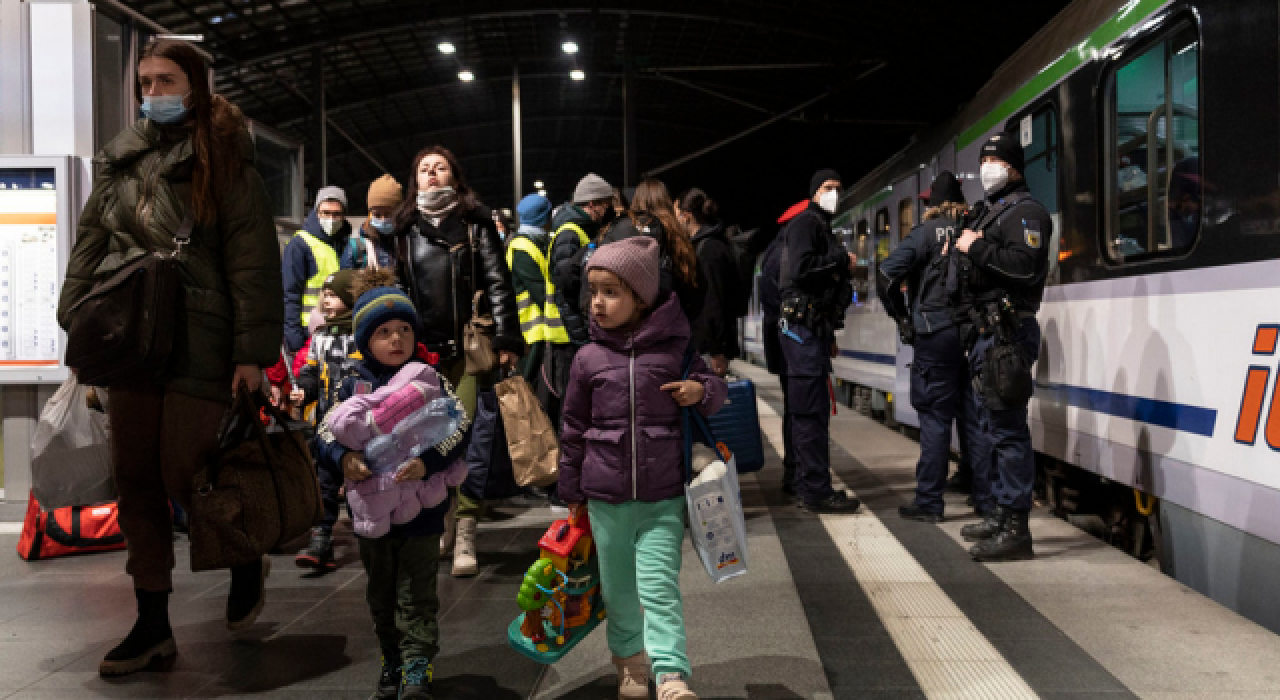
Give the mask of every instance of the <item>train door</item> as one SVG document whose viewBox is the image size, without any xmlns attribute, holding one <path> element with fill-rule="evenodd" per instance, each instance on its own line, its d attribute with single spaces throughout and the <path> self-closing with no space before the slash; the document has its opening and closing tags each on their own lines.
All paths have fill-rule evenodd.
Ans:
<svg viewBox="0 0 1280 700">
<path fill-rule="evenodd" d="M 1023 175 L 1032 194 L 1049 212 L 1053 225 L 1053 232 L 1049 244 L 1049 261 L 1048 284 L 1057 284 L 1059 275 L 1058 264 L 1061 258 L 1061 245 L 1064 223 L 1061 205 L 1061 162 L 1062 144 L 1059 113 L 1054 100 L 1046 98 L 1010 121 L 1009 130 L 1018 133 L 1024 153 L 1025 166 Z"/>
</svg>

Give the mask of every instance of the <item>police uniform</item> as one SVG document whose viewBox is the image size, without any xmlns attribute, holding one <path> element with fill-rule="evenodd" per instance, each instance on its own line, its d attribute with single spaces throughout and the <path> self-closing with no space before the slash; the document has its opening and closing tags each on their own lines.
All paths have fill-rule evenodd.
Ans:
<svg viewBox="0 0 1280 700">
<path fill-rule="evenodd" d="M 761 259 L 758 292 L 762 319 L 760 331 L 767 371 L 778 376 L 783 398 L 783 479 L 782 490 L 788 494 L 795 494 L 795 453 L 791 441 L 791 413 L 789 406 L 785 359 L 783 355 L 779 327 L 781 301 L 778 286 L 783 236 L 779 235 L 770 243 Z"/>
<path fill-rule="evenodd" d="M 988 194 L 988 209 L 971 228 L 984 234 L 970 245 L 968 255 L 975 268 L 970 284 L 978 314 L 989 313 L 994 307 L 1005 306 L 1012 344 L 1023 352 L 1028 370 L 1038 357 L 1041 335 L 1035 315 L 1042 299 L 1048 267 L 1049 245 L 1053 232 L 1049 212 L 1032 197 L 1024 181 L 1020 179 Z M 980 560 L 1024 559 L 1033 556 L 1027 518 L 1032 505 L 1035 466 L 1026 399 L 1010 404 L 994 400 L 985 392 L 979 392 L 981 417 L 992 466 L 992 491 L 999 512 L 966 532 L 967 538 L 980 540 L 970 553 Z M 982 155 L 996 155 L 1021 173 L 1023 152 L 1015 134 L 999 134 L 983 147 Z M 988 351 L 999 341 L 990 324 L 974 321 L 982 329 L 969 353 L 971 373 L 982 378 Z"/>
<path fill-rule="evenodd" d="M 850 276 L 848 253 L 832 233 L 829 213 L 811 200 L 806 210 L 794 218 L 779 235 L 784 237 L 782 244 L 779 287 L 781 299 L 780 343 L 785 364 L 787 411 L 790 417 L 791 451 L 795 455 L 796 489 L 801 505 L 812 512 L 852 512 L 859 502 L 833 490 L 830 471 L 829 425 L 832 406 L 828 379 L 832 370 L 830 354 L 835 329 L 843 318 L 843 307 L 833 301 L 831 291 L 847 285 Z M 826 180 L 840 178 L 829 170 L 815 174 L 810 190 L 811 198 Z M 803 316 L 795 313 L 803 305 Z"/>
<path fill-rule="evenodd" d="M 950 260 L 942 251 L 959 236 L 961 222 L 943 216 L 925 222 L 913 229 L 879 266 L 876 289 L 887 312 L 908 329 L 904 333 L 915 347 L 911 369 L 910 400 L 919 417 L 921 454 L 916 467 L 917 491 L 913 505 L 900 507 L 901 516 L 933 522 L 940 521 L 944 508 L 943 495 L 948 471 L 953 421 L 958 421 L 962 456 L 973 467 L 974 506 L 983 515 L 990 509 L 989 460 L 983 459 L 982 434 L 978 421 L 978 407 L 959 326 L 968 320 L 967 311 L 947 284 Z M 930 191 L 930 206 L 949 202 L 964 204 L 964 195 L 951 172 L 943 172 L 935 180 Z M 909 297 L 905 298 L 899 289 L 907 281 Z"/>
</svg>

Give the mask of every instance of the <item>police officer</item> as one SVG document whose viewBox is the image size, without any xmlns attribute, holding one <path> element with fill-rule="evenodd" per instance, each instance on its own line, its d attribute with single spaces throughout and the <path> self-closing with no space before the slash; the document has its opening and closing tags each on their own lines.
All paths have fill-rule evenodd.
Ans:
<svg viewBox="0 0 1280 700">
<path fill-rule="evenodd" d="M 829 428 L 831 405 L 829 386 L 835 329 L 839 327 L 851 295 L 839 292 L 848 287 L 855 259 L 833 234 L 829 223 L 839 201 L 841 178 L 834 170 L 819 170 L 810 181 L 808 207 L 783 229 L 779 270 L 780 310 L 779 331 L 785 367 L 787 410 L 790 414 L 791 448 L 795 453 L 797 493 L 800 507 L 814 513 L 853 513 L 861 503 L 844 492 L 833 490 L 830 472 Z"/>
<path fill-rule="evenodd" d="M 962 451 L 966 462 L 983 453 L 974 394 L 959 325 L 968 322 L 968 299 L 948 288 L 949 252 L 957 237 L 966 209 L 962 187 L 951 172 L 944 170 L 933 180 L 923 223 L 914 229 L 879 266 L 876 290 L 887 312 L 898 322 L 904 343 L 914 345 L 910 399 L 919 416 L 921 453 L 916 467 L 917 489 L 914 504 L 899 507 L 900 517 L 932 523 L 942 522 L 953 421 L 959 420 Z M 980 460 L 975 467 L 975 506 L 984 516 L 991 507 L 987 461 Z M 908 285 L 908 296 L 904 298 L 900 290 L 905 281 Z"/>
<path fill-rule="evenodd" d="M 1049 212 L 1032 197 L 1023 176 L 1024 156 L 1017 134 L 1003 133 L 993 136 L 981 149 L 980 177 L 987 199 L 987 209 L 957 240 L 956 247 L 974 263 L 969 285 L 974 297 L 973 321 L 977 337 L 969 353 L 971 372 L 975 375 L 986 439 L 991 458 L 996 510 L 980 524 L 968 526 L 961 531 L 967 540 L 977 541 L 970 554 L 978 561 L 1012 561 L 1034 557 L 1028 521 L 1035 475 L 1034 455 L 1026 412 L 1032 389 L 1031 366 L 1038 357 L 1041 334 L 1035 315 L 1041 303 L 1048 267 L 1049 244 L 1053 231 Z"/>
<path fill-rule="evenodd" d="M 758 283 L 758 297 L 762 316 L 760 331 L 767 371 L 778 376 L 783 398 L 783 477 L 781 489 L 788 496 L 795 496 L 795 452 L 791 443 L 791 412 L 789 408 L 788 391 L 779 328 L 781 300 L 778 287 L 779 269 L 783 236 L 777 235 L 770 244 L 761 258 L 760 265 L 761 274 Z"/>
</svg>

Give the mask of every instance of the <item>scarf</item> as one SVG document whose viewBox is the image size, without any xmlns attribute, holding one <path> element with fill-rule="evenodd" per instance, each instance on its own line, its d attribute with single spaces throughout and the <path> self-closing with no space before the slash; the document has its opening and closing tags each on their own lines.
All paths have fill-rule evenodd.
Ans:
<svg viewBox="0 0 1280 700">
<path fill-rule="evenodd" d="M 458 200 L 456 192 L 453 187 L 442 187 L 419 191 L 417 197 L 418 208 L 425 216 L 434 221 L 442 219 L 457 206 Z"/>
</svg>

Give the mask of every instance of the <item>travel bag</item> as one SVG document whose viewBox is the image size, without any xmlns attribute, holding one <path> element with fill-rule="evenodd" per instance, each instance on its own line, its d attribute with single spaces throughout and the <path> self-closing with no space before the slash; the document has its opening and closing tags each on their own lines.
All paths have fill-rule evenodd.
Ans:
<svg viewBox="0 0 1280 700">
<path fill-rule="evenodd" d="M 752 473 L 763 468 L 765 461 L 763 442 L 758 415 L 756 394 L 753 381 L 745 379 L 727 380 L 728 391 L 726 400 L 719 411 L 707 419 L 712 433 L 729 448 L 735 458 L 738 473 Z"/>
<path fill-rule="evenodd" d="M 25 560 L 31 561 L 77 554 L 124 549 L 126 545 L 124 537 L 118 525 L 118 508 L 115 502 L 89 506 L 75 506 L 45 511 L 32 493 L 29 503 L 17 549 L 20 556 Z"/>
</svg>

